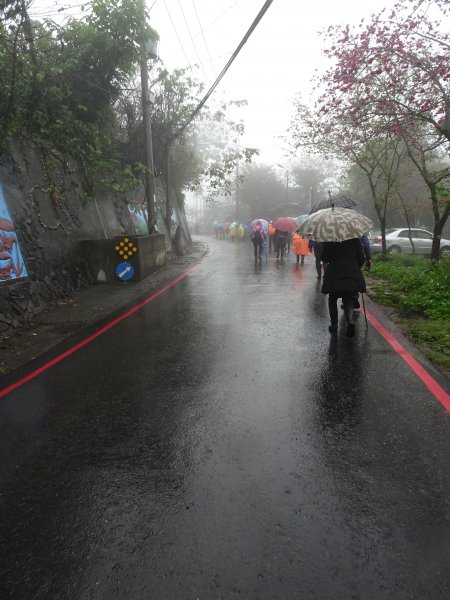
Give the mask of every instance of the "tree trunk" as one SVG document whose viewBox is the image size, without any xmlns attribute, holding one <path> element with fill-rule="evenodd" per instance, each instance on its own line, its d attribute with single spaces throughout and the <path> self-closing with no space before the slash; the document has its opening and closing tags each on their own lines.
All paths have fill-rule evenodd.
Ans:
<svg viewBox="0 0 450 600">
<path fill-rule="evenodd" d="M 431 260 L 439 260 L 440 256 L 440 243 L 442 235 L 442 231 L 443 227 L 440 221 L 434 224 L 433 237 L 431 252 Z"/>
<path fill-rule="evenodd" d="M 399 192 L 398 195 L 403 208 L 405 219 L 407 223 L 408 231 L 408 237 L 412 247 L 412 252 L 414 256 L 416 254 L 416 250 L 411 233 L 411 227 L 408 210 L 403 199 L 403 198 Z"/>
<path fill-rule="evenodd" d="M 386 238 L 386 202 L 384 205 L 384 210 L 382 210 L 375 200 L 374 205 L 380 224 L 381 233 L 382 241 L 382 253 L 383 255 L 387 253 Z"/>
<path fill-rule="evenodd" d="M 433 237 L 431 253 L 431 260 L 439 260 L 440 256 L 440 245 L 443 229 L 450 214 L 450 201 L 448 201 L 442 214 L 440 216 L 439 207 L 439 203 L 436 191 L 436 186 L 429 185 L 431 196 L 431 200 L 433 209 L 434 221 Z"/>
<path fill-rule="evenodd" d="M 381 234 L 382 240 L 382 254 L 386 254 L 387 252 L 386 239 L 386 221 L 385 216 L 380 213 L 379 217 L 380 221 Z"/>
</svg>

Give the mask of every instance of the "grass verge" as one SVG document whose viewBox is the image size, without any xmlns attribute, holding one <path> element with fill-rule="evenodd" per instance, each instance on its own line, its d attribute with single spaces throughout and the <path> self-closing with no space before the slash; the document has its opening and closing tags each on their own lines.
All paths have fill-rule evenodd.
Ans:
<svg viewBox="0 0 450 600">
<path fill-rule="evenodd" d="M 431 261 L 423 257 L 408 255 L 385 256 L 377 255 L 373 260 L 369 279 L 370 283 L 369 294 L 372 299 L 380 304 L 394 308 L 395 319 L 407 337 L 413 341 L 428 358 L 448 376 L 450 375 L 450 257 L 437 262 Z"/>
</svg>

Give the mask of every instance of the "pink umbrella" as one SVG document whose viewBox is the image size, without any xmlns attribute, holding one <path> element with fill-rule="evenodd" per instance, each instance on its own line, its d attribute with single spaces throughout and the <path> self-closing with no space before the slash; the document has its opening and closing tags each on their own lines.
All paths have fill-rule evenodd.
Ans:
<svg viewBox="0 0 450 600">
<path fill-rule="evenodd" d="M 279 231 L 291 233 L 295 231 L 299 228 L 299 223 L 295 218 L 289 217 L 279 217 L 272 223 L 273 227 Z"/>
</svg>

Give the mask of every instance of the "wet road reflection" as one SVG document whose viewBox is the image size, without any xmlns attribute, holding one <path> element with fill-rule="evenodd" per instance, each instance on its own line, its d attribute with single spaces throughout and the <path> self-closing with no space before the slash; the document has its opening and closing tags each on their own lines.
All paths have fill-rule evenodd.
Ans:
<svg viewBox="0 0 450 600">
<path fill-rule="evenodd" d="M 63 363 L 0 402 L 2 544 L 1 583 L 6 598 L 171 599 L 370 598 L 448 599 L 450 534 L 448 456 L 450 425 L 446 414 L 372 329 L 366 331 L 360 314 L 356 338 L 349 340 L 341 330 L 335 338 L 329 337 L 326 298 L 321 295 L 312 256 L 297 268 L 292 257 L 282 262 L 272 257 L 255 266 L 250 245 L 211 240 L 212 255 L 176 287 Z"/>
</svg>

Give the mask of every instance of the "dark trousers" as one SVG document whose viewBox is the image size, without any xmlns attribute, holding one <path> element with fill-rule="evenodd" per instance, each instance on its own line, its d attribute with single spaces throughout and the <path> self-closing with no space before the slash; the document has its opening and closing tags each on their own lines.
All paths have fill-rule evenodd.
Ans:
<svg viewBox="0 0 450 600">
<path fill-rule="evenodd" d="M 328 300 L 329 313 L 330 317 L 330 322 L 332 326 L 337 326 L 338 322 L 338 310 L 337 303 L 339 297 L 342 297 L 342 301 L 344 308 L 344 312 L 347 323 L 353 323 L 353 312 L 354 308 L 353 303 L 353 297 L 354 297 L 352 293 L 342 294 L 337 295 L 330 292 Z"/>
<path fill-rule="evenodd" d="M 286 241 L 284 240 L 276 240 L 274 243 L 274 249 L 277 255 L 278 259 L 281 253 L 281 258 L 283 258 L 285 253 L 286 253 Z"/>
<path fill-rule="evenodd" d="M 315 245 L 314 250 L 315 262 L 316 270 L 318 278 L 321 278 L 321 253 L 318 247 L 316 246 Z"/>
<path fill-rule="evenodd" d="M 253 241 L 254 248 L 254 252 L 255 260 L 258 256 L 261 257 L 262 255 L 262 250 L 263 240 L 251 240 Z"/>
</svg>

